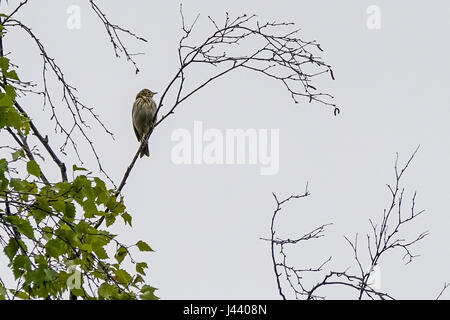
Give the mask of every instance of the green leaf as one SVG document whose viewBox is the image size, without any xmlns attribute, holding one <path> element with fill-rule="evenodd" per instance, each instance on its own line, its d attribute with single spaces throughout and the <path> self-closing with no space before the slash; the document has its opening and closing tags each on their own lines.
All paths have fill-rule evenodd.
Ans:
<svg viewBox="0 0 450 320">
<path fill-rule="evenodd" d="M 88 243 L 83 243 L 80 247 L 80 249 L 89 253 L 93 252 L 92 251 L 92 245 Z"/>
<path fill-rule="evenodd" d="M 91 181 L 87 179 L 88 178 L 84 175 L 79 175 L 81 176 L 76 177 L 72 184 L 73 186 L 72 188 L 74 192 L 73 194 L 73 198 L 81 205 L 84 201 L 87 198 L 92 200 L 92 202 L 95 197 L 91 186 Z"/>
<path fill-rule="evenodd" d="M 22 291 L 10 290 L 10 292 L 14 294 L 17 297 L 21 299 L 28 300 L 29 298 L 28 294 Z"/>
<path fill-rule="evenodd" d="M 38 224 L 48 215 L 47 212 L 44 211 L 37 208 L 36 209 L 32 209 L 31 214 L 35 219 L 37 224 Z"/>
<path fill-rule="evenodd" d="M 128 252 L 126 248 L 122 246 L 117 250 L 115 257 L 119 264 L 123 261 L 126 256 Z"/>
<path fill-rule="evenodd" d="M 73 221 L 75 217 L 75 208 L 74 204 L 70 202 L 66 202 L 65 207 L 64 217 L 68 218 L 71 221 Z"/>
<path fill-rule="evenodd" d="M 15 70 L 12 70 L 5 73 L 4 71 L 4 74 L 6 77 L 7 78 L 19 81 L 19 78 Z"/>
<path fill-rule="evenodd" d="M 3 109 L 8 113 L 15 113 L 18 115 L 19 115 L 16 110 L 17 109 L 12 108 L 14 101 L 9 95 L 2 93 L 0 95 L 0 106 L 7 107 L 7 108 Z"/>
<path fill-rule="evenodd" d="M 19 232 L 25 235 L 31 239 L 34 239 L 34 232 L 32 227 L 29 221 L 20 218 L 16 216 L 8 216 L 3 219 L 10 223 L 16 226 Z"/>
<path fill-rule="evenodd" d="M 21 192 L 25 190 L 25 188 L 23 180 L 16 178 L 11 178 L 9 185 L 16 191 Z"/>
<path fill-rule="evenodd" d="M 7 246 L 5 246 L 4 251 L 5 253 L 11 261 L 12 261 L 19 248 L 19 246 L 15 238 L 10 238 L 9 242 Z"/>
<path fill-rule="evenodd" d="M 1 160 L 0 158 L 0 171 L 7 171 L 8 169 L 8 163 L 6 159 L 2 158 Z"/>
<path fill-rule="evenodd" d="M 146 242 L 142 241 L 138 241 L 136 244 L 139 250 L 142 251 L 154 251 L 151 248 Z"/>
<path fill-rule="evenodd" d="M 107 191 L 106 185 L 105 185 L 104 181 L 103 181 L 99 178 L 98 177 L 94 177 L 94 182 L 96 183 L 96 187 L 94 188 L 98 189 L 98 190 L 106 193 Z"/>
<path fill-rule="evenodd" d="M 46 226 L 42 228 L 42 229 L 44 233 L 44 237 L 48 240 L 52 238 L 53 236 L 53 229 L 50 227 Z"/>
<path fill-rule="evenodd" d="M 30 260 L 27 256 L 23 255 L 20 255 L 16 256 L 13 263 L 13 267 L 17 269 L 20 269 L 28 271 L 31 269 L 31 264 Z"/>
<path fill-rule="evenodd" d="M 53 239 L 48 241 L 45 247 L 46 249 L 46 253 L 50 256 L 55 258 L 59 258 L 58 257 L 66 252 L 66 246 L 64 242 L 58 239 Z"/>
<path fill-rule="evenodd" d="M 79 171 L 88 171 L 87 169 L 80 167 L 79 167 L 74 164 L 72 169 L 73 169 L 74 172 Z"/>
<path fill-rule="evenodd" d="M 84 234 L 86 234 L 90 232 L 90 231 L 94 231 L 96 229 L 92 230 L 93 228 L 85 221 L 80 221 L 76 226 L 75 228 L 77 232 Z"/>
<path fill-rule="evenodd" d="M 66 206 L 66 204 L 63 198 L 59 197 L 56 200 L 52 201 L 51 202 L 51 206 L 58 212 L 65 212 Z"/>
<path fill-rule="evenodd" d="M 0 300 L 5 300 L 5 297 L 7 292 L 5 287 L 3 287 L 3 286 L 0 282 Z"/>
<path fill-rule="evenodd" d="M 105 260 L 109 258 L 109 257 L 106 251 L 103 247 L 94 247 L 94 251 L 98 259 L 103 260 Z"/>
<path fill-rule="evenodd" d="M 2 94 L 4 96 L 0 95 L 0 128 L 5 127 L 12 127 L 19 131 L 25 124 L 25 120 L 17 111 L 14 107 L 12 107 L 13 103 L 12 99 L 8 95 Z"/>
<path fill-rule="evenodd" d="M 127 222 L 129 226 L 132 226 L 132 219 L 131 215 L 126 212 L 121 215 L 121 216 L 123 219 L 126 226 Z"/>
<path fill-rule="evenodd" d="M 45 273 L 43 268 L 38 268 L 31 271 L 28 276 L 28 279 L 35 283 L 35 284 L 40 285 L 45 281 Z"/>
<path fill-rule="evenodd" d="M 13 161 L 17 161 L 19 158 L 24 157 L 24 153 L 23 149 L 20 149 L 16 151 L 11 154 L 12 156 Z"/>
<path fill-rule="evenodd" d="M 72 230 L 70 226 L 63 222 L 62 223 L 61 221 L 60 228 L 56 229 L 55 232 L 56 236 L 60 239 L 65 243 L 67 243 L 73 246 L 77 246 L 81 245 L 79 238 L 78 233 Z"/>
<path fill-rule="evenodd" d="M 5 190 L 8 185 L 8 180 L 4 177 L 2 172 L 0 172 L 0 192 Z"/>
<path fill-rule="evenodd" d="M 136 274 L 138 275 L 135 275 L 133 282 L 134 285 L 136 285 L 140 283 L 144 283 L 145 282 L 141 275 L 140 274 Z"/>
<path fill-rule="evenodd" d="M 116 218 L 114 214 L 107 214 L 105 220 L 107 228 L 108 227 L 115 223 Z"/>
<path fill-rule="evenodd" d="M 28 173 L 37 177 L 40 177 L 41 171 L 39 166 L 35 160 L 30 160 L 27 164 L 27 169 Z"/>
<path fill-rule="evenodd" d="M 64 195 L 68 193 L 72 187 L 72 184 L 68 182 L 60 182 L 55 184 L 55 188 L 58 192 L 59 194 L 57 195 Z"/>
<path fill-rule="evenodd" d="M 47 260 L 44 255 L 38 255 L 34 257 L 34 260 L 36 264 L 38 264 L 39 267 L 47 267 L 48 263 L 47 264 Z"/>
<path fill-rule="evenodd" d="M 111 196 L 110 196 L 108 201 L 106 203 L 107 208 L 113 213 L 119 214 L 124 212 L 125 211 L 125 207 L 123 203 L 121 201 L 117 201 L 116 197 L 113 195 Z"/>
<path fill-rule="evenodd" d="M 134 293 L 126 292 L 123 291 L 114 296 L 115 301 L 116 300 L 136 300 L 135 295 Z"/>
<path fill-rule="evenodd" d="M 141 290 L 141 293 L 140 298 L 144 300 L 158 300 L 158 296 L 157 298 L 154 294 L 154 291 L 157 289 L 147 285 L 144 285 Z"/>
<path fill-rule="evenodd" d="M 93 200 L 94 199 L 88 199 L 82 203 L 82 206 L 84 210 L 84 215 L 86 218 L 90 218 L 94 217 L 94 215 L 98 214 L 98 210 L 96 205 Z"/>
<path fill-rule="evenodd" d="M 3 72 L 4 69 L 5 71 L 9 69 L 9 59 L 5 57 L 0 57 L 0 68 Z"/>
<path fill-rule="evenodd" d="M 19 233 L 20 232 L 28 237 L 28 238 L 32 239 L 36 238 L 34 236 L 34 231 L 29 221 L 25 220 L 21 220 L 23 221 L 18 226 Z"/>
<path fill-rule="evenodd" d="M 105 246 L 112 240 L 106 236 L 102 235 L 98 235 L 94 237 L 93 236 L 92 244 L 93 250 L 99 259 L 106 259 L 109 257 L 108 256 L 104 247 Z"/>
<path fill-rule="evenodd" d="M 25 191 L 33 194 L 38 193 L 38 189 L 36 183 L 34 182 L 30 182 L 23 180 L 24 185 L 25 187 Z"/>
<path fill-rule="evenodd" d="M 14 259 L 13 263 L 12 264 L 12 268 L 15 279 L 17 279 L 31 269 L 31 263 L 28 257 L 24 255 L 17 255 Z"/>
<path fill-rule="evenodd" d="M 115 295 L 116 293 L 117 295 L 118 290 L 116 287 L 111 285 L 107 283 L 103 283 L 98 289 L 98 293 L 99 297 L 105 299 L 109 299 Z"/>
<path fill-rule="evenodd" d="M 81 288 L 77 289 L 79 288 L 75 288 L 71 289 L 71 292 L 75 295 L 80 297 L 84 297 L 85 295 L 85 293 L 83 289 Z"/>
<path fill-rule="evenodd" d="M 139 273 L 143 275 L 146 275 L 145 271 L 143 270 L 149 267 L 148 266 L 147 263 L 143 262 L 140 262 L 136 264 L 136 271 Z"/>
<path fill-rule="evenodd" d="M 105 182 L 100 179 L 96 177 L 94 179 L 95 184 L 94 191 L 97 198 L 97 203 L 101 204 L 105 204 L 108 202 L 110 195 L 106 187 Z"/>
<path fill-rule="evenodd" d="M 103 246 L 97 245 L 98 244 L 94 242 L 93 246 L 93 250 L 95 254 L 96 254 L 99 259 L 108 259 L 108 256 L 106 251 Z"/>
<path fill-rule="evenodd" d="M 14 100 L 16 97 L 16 92 L 13 86 L 9 85 L 6 85 L 4 89 L 6 94 L 12 98 Z"/>
<path fill-rule="evenodd" d="M 46 281 L 52 281 L 56 279 L 58 274 L 58 273 L 53 270 L 48 268 L 44 268 L 45 278 Z"/>
<path fill-rule="evenodd" d="M 46 195 L 42 196 L 39 196 L 36 201 L 33 209 L 31 212 L 32 215 L 35 219 L 38 224 L 46 217 L 50 214 L 51 214 L 52 211 L 48 203 L 48 199 Z M 46 193 L 43 188 L 41 191 L 42 194 L 46 194 Z"/>
<path fill-rule="evenodd" d="M 119 270 L 114 270 L 115 278 L 116 276 L 116 281 L 120 283 L 120 284 L 127 285 L 131 283 L 132 282 L 132 278 L 130 274 L 126 271 L 122 269 L 117 269 Z"/>
<path fill-rule="evenodd" d="M 103 280 L 106 280 L 107 276 L 106 276 L 104 271 L 102 270 L 97 269 L 93 271 L 92 274 L 95 278 Z"/>
</svg>

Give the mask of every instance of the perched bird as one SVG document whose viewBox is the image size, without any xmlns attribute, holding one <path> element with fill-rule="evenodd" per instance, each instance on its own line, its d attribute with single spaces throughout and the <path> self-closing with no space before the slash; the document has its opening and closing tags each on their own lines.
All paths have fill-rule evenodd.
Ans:
<svg viewBox="0 0 450 320">
<path fill-rule="evenodd" d="M 137 94 L 132 110 L 132 119 L 134 131 L 139 142 L 141 142 L 145 137 L 153 128 L 156 119 L 154 119 L 157 108 L 156 104 L 152 98 L 156 93 L 148 89 L 143 89 Z M 149 156 L 148 141 L 144 148 L 141 152 L 140 157 L 143 157 L 144 155 Z"/>
</svg>

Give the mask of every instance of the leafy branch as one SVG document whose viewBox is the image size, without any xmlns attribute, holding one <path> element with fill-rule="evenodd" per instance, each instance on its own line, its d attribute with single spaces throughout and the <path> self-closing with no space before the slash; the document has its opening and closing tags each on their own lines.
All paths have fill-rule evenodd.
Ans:
<svg viewBox="0 0 450 320">
<path fill-rule="evenodd" d="M 0 158 L 0 244 L 9 260 L 9 266 L 16 282 L 13 287 L 0 278 L 0 299 L 63 299 L 68 296 L 72 299 L 156 299 L 153 288 L 145 282 L 147 263 L 137 261 L 133 256 L 136 250 L 145 252 L 152 251 L 151 246 L 140 240 L 130 246 L 122 242 L 108 230 L 120 217 L 126 225 L 132 226 L 132 218 L 125 208 L 123 197 L 118 197 L 115 189 L 108 189 L 106 183 L 85 169 L 72 164 L 73 180 L 68 178 L 66 165 L 60 157 L 68 143 L 72 145 L 80 161 L 81 157 L 77 148 L 77 141 L 73 134 L 77 129 L 89 144 L 97 160 L 100 170 L 108 177 L 102 166 L 92 140 L 85 129 L 91 129 L 84 117 L 90 115 L 108 133 L 112 136 L 93 109 L 82 103 L 78 97 L 75 88 L 67 82 L 62 70 L 48 53 L 41 41 L 28 26 L 14 17 L 28 2 L 23 0 L 9 15 L 0 14 L 0 67 L 1 71 L 0 92 L 0 130 L 8 133 L 13 143 L 0 149 L 11 154 Z M 42 76 L 44 104 L 50 104 L 51 119 L 55 124 L 55 133 L 63 134 L 65 141 L 57 153 L 48 137 L 28 115 L 25 109 L 18 100 L 18 92 L 25 94 L 31 92 L 24 89 L 33 86 L 28 82 L 21 81 L 15 69 L 17 68 L 4 53 L 4 38 L 11 28 L 19 28 L 27 33 L 37 46 L 43 59 L 43 69 Z M 55 182 L 49 179 L 48 169 L 38 163 L 45 160 L 34 145 L 30 145 L 31 132 L 50 155 L 60 174 L 60 181 Z M 46 84 L 49 70 L 56 78 L 62 87 L 63 105 L 53 102 L 53 88 Z M 72 119 L 72 127 L 66 128 L 59 119 L 58 111 L 69 111 Z M 106 228 L 93 227 L 100 216 L 106 219 Z M 124 266 L 125 260 L 135 267 L 135 271 L 131 271 Z"/>
</svg>

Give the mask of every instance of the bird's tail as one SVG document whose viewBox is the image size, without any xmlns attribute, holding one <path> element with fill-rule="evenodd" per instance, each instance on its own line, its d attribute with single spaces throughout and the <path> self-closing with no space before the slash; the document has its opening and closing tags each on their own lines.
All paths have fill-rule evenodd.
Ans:
<svg viewBox="0 0 450 320">
<path fill-rule="evenodd" d="M 140 158 L 142 158 L 145 154 L 145 156 L 149 157 L 149 152 L 148 141 L 145 146 L 141 152 L 140 154 Z"/>
</svg>

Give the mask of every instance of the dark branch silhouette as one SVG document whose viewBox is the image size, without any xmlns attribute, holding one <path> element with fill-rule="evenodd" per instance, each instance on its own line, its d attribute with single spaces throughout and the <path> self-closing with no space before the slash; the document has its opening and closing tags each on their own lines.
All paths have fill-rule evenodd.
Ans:
<svg viewBox="0 0 450 320">
<path fill-rule="evenodd" d="M 80 162 L 83 163 L 83 159 L 79 153 L 78 144 L 74 137 L 74 132 L 79 132 L 85 141 L 89 146 L 97 162 L 100 172 L 106 176 L 111 183 L 115 185 L 103 167 L 100 157 L 95 147 L 94 142 L 87 130 L 91 128 L 86 117 L 91 117 L 96 123 L 100 125 L 109 136 L 114 139 L 113 134 L 100 119 L 99 115 L 94 112 L 94 108 L 83 103 L 78 96 L 77 89 L 67 81 L 61 67 L 59 66 L 54 58 L 50 56 L 42 42 L 32 29 L 18 19 L 12 18 L 16 13 L 21 10 L 28 1 L 22 1 L 3 21 L 4 28 L 12 28 L 17 27 L 25 31 L 36 45 L 39 51 L 43 61 L 42 74 L 42 82 L 43 86 L 42 91 L 34 91 L 29 89 L 36 86 L 30 82 L 25 82 L 19 81 L 10 83 L 20 92 L 33 92 L 42 95 L 44 107 L 48 105 L 50 107 L 51 117 L 55 124 L 55 133 L 62 133 L 65 138 L 64 143 L 59 147 L 61 153 L 65 154 L 65 150 L 68 144 L 72 147 Z M 89 0 L 92 9 L 104 25 L 114 49 L 115 54 L 118 58 L 122 51 L 126 58 L 132 63 L 137 73 L 139 71 L 133 56 L 125 46 L 121 36 L 125 34 L 139 41 L 147 42 L 147 40 L 126 29 L 111 22 L 97 4 L 93 0 Z M 47 136 L 44 137 L 37 129 L 33 122 L 31 128 L 34 134 L 49 153 L 53 160 L 59 167 L 64 181 L 67 181 L 66 169 L 65 165 L 49 145 Z M 64 107 L 63 109 L 59 103 L 55 102 L 55 98 L 53 93 L 54 89 L 49 87 L 49 71 L 54 76 L 61 85 L 62 99 Z M 72 120 L 70 125 L 65 124 L 59 119 L 64 112 L 68 112 Z M 15 105 L 22 114 L 29 118 L 23 107 L 16 100 Z"/>
<path fill-rule="evenodd" d="M 195 27 L 199 20 L 199 15 L 188 27 L 180 5 L 181 25 L 181 35 L 178 47 L 178 69 L 162 92 L 155 117 L 155 128 L 172 115 L 181 104 L 219 78 L 236 70 L 255 72 L 285 87 L 292 100 L 297 104 L 302 98 L 310 103 L 316 102 L 330 108 L 336 116 L 341 110 L 332 102 L 333 98 L 330 94 L 318 91 L 312 80 L 328 73 L 333 80 L 334 76 L 330 65 L 324 62 L 320 56 L 322 49 L 315 40 L 307 41 L 301 38 L 297 29 L 293 29 L 293 24 L 282 22 L 270 22 L 260 23 L 255 15 L 244 15 L 233 18 L 226 14 L 224 21 L 220 23 L 208 16 L 208 24 L 211 30 L 210 35 L 197 42 L 195 38 Z M 64 136 L 64 142 L 57 151 L 35 121 L 28 116 L 26 106 L 16 100 L 13 105 L 29 122 L 31 131 L 38 141 L 46 150 L 59 171 L 62 181 L 68 181 L 66 165 L 60 156 L 66 154 L 65 150 L 67 146 L 72 148 L 82 164 L 85 155 L 81 155 L 78 148 L 79 139 L 75 134 L 81 134 L 83 140 L 90 148 L 97 162 L 100 172 L 104 174 L 114 186 L 114 196 L 118 197 L 123 189 L 140 153 L 153 131 L 148 134 L 137 150 L 118 187 L 113 182 L 105 171 L 88 130 L 91 129 L 90 120 L 98 125 L 113 138 L 113 134 L 105 125 L 92 107 L 82 102 L 75 87 L 67 81 L 62 68 L 50 54 L 37 34 L 26 24 L 17 18 L 17 13 L 24 8 L 28 1 L 24 0 L 10 14 L 2 17 L 3 33 L 0 44 L 1 56 L 5 56 L 3 49 L 3 40 L 9 29 L 19 29 L 25 32 L 38 49 L 42 60 L 42 91 L 36 90 L 36 85 L 28 81 L 3 79 L 1 86 L 4 92 L 10 85 L 23 94 L 32 93 L 42 95 L 44 106 L 50 114 L 55 133 Z M 24 215 L 33 210 L 43 210 L 48 217 L 45 225 L 55 229 L 61 221 L 73 230 L 76 224 L 66 220 L 63 214 L 41 208 L 35 200 L 39 194 L 32 193 L 26 194 L 26 200 L 22 200 L 23 193 L 9 189 L 0 203 L 5 204 L 5 215 Z M 133 65 L 137 73 L 139 70 L 131 52 L 125 45 L 121 37 L 125 35 L 141 41 L 147 41 L 129 30 L 112 23 L 94 1 L 90 0 L 91 8 L 103 24 L 112 44 L 116 56 L 124 55 Z M 24 257 L 45 255 L 45 250 L 39 242 L 46 237 L 44 229 L 38 226 L 32 231 L 39 234 L 38 240 L 28 237 L 23 239 L 30 245 L 28 249 L 21 247 Z M 272 246 L 294 245 L 302 241 L 322 236 L 325 225 L 297 239 L 287 240 L 275 238 L 274 224 L 272 224 Z M 10 130 L 10 135 L 29 160 L 34 160 L 39 153 L 28 144 L 27 138 Z M 100 270 L 105 271 L 106 280 L 114 284 L 124 292 L 128 291 L 109 272 L 108 266 L 92 253 L 89 253 L 90 263 Z M 21 245 L 23 236 L 2 216 L 0 226 L 10 238 L 14 238 Z M 320 270 L 327 261 L 317 268 L 302 270 L 288 267 L 286 263 L 287 255 L 282 251 L 285 265 L 279 264 L 274 266 L 275 274 L 280 268 L 295 273 Z M 55 238 L 64 241 L 71 251 L 67 256 L 69 260 L 86 253 L 83 249 L 74 247 L 72 243 L 54 234 Z M 87 220 L 90 225 L 98 229 L 111 209 L 105 207 L 102 218 L 95 222 Z M 39 185 L 54 186 L 41 169 Z M 95 287 L 95 281 L 88 273 L 84 273 L 91 293 L 96 295 L 90 284 Z M 192 74 L 205 66 L 209 67 L 203 78 L 194 77 Z M 277 200 L 279 211 L 284 202 L 297 198 L 306 197 L 308 193 L 307 188 L 304 195 L 291 197 L 282 201 Z M 52 267 L 56 270 L 64 270 L 67 266 L 57 263 Z M 69 125 L 61 120 L 63 112 L 70 117 Z M 61 93 L 62 103 L 57 102 L 55 92 L 58 88 Z M 19 280 L 17 284 L 17 292 L 27 286 Z M 56 79 L 58 87 L 53 86 L 50 77 Z M 114 239 L 111 239 L 118 247 L 122 245 Z M 1 238 L 2 246 L 8 245 Z M 107 232 L 101 236 L 110 237 Z"/>
<path fill-rule="evenodd" d="M 322 237 L 325 229 L 328 225 L 322 225 L 298 238 L 294 239 L 282 239 L 278 237 L 274 237 L 276 233 L 275 228 L 275 221 L 282 208 L 282 205 L 291 200 L 296 199 L 304 198 L 310 195 L 307 185 L 303 194 L 301 195 L 292 195 L 285 199 L 280 201 L 277 196 L 273 193 L 273 196 L 276 202 L 276 207 L 272 216 L 271 223 L 271 239 L 261 238 L 263 240 L 270 241 L 271 245 L 271 254 L 274 271 L 277 283 L 278 291 L 281 297 L 286 301 L 286 297 L 283 290 L 280 277 L 284 274 L 288 283 L 297 296 L 302 295 L 302 291 L 296 289 L 296 285 L 302 287 L 302 283 L 298 280 L 302 278 L 301 274 L 305 272 L 320 271 L 322 268 L 331 258 L 322 263 L 318 268 L 300 269 L 292 267 L 287 264 L 287 256 L 285 252 L 285 245 L 297 244 L 302 241 L 306 241 L 312 239 L 316 239 Z M 276 248 L 280 248 L 278 252 L 282 257 L 282 261 L 278 263 Z M 296 277 L 297 283 L 292 282 L 292 276 Z"/>
<path fill-rule="evenodd" d="M 398 249 L 404 253 L 402 257 L 408 265 L 417 255 L 412 252 L 412 247 L 422 240 L 428 235 L 428 231 L 422 232 L 418 236 L 411 237 L 405 236 L 405 227 L 413 221 L 426 210 L 417 210 L 416 205 L 417 192 L 413 193 L 407 213 L 404 207 L 405 188 L 402 184 L 402 178 L 409 167 L 419 148 L 417 148 L 403 166 L 399 167 L 399 159 L 397 154 L 394 167 L 395 179 L 393 184 L 387 185 L 391 197 L 388 207 L 384 209 L 381 221 L 377 223 L 369 219 L 372 232 L 366 235 L 367 245 L 367 250 L 361 250 L 358 245 L 358 233 L 353 241 L 344 236 L 346 242 L 350 245 L 354 258 L 353 265 L 342 271 L 329 270 L 322 279 L 312 286 L 305 285 L 305 273 L 318 273 L 324 270 L 325 266 L 331 261 L 331 257 L 324 260 L 318 267 L 306 268 L 298 268 L 290 265 L 285 246 L 299 244 L 304 241 L 322 237 L 327 224 L 322 225 L 294 240 L 275 237 L 274 222 L 281 209 L 283 204 L 291 200 L 310 196 L 307 189 L 302 196 L 291 196 L 282 201 L 274 194 L 276 205 L 271 224 L 271 239 L 261 238 L 271 243 L 271 253 L 278 291 L 282 299 L 286 299 L 286 294 L 282 284 L 283 277 L 297 299 L 301 298 L 308 299 L 325 299 L 327 295 L 322 293 L 328 286 L 339 286 L 354 289 L 357 299 L 395 299 L 391 294 L 377 290 L 371 282 L 371 277 L 382 256 L 391 251 Z M 449 285 L 445 284 L 438 296 L 440 298 Z M 356 272 L 351 271 L 356 267 Z"/>
<path fill-rule="evenodd" d="M 180 6 L 181 26 L 182 35 L 178 45 L 178 70 L 163 90 L 155 116 L 155 128 L 172 115 L 182 103 L 217 79 L 237 69 L 255 72 L 280 83 L 285 87 L 295 103 L 299 103 L 299 98 L 305 98 L 309 103 L 316 102 L 332 108 L 335 115 L 340 114 L 340 109 L 332 102 L 333 96 L 329 94 L 318 91 L 312 82 L 314 78 L 328 73 L 334 80 L 334 76 L 331 66 L 323 61 L 318 54 L 323 51 L 319 43 L 314 40 L 310 41 L 303 40 L 299 35 L 299 29 L 293 29 L 293 23 L 277 22 L 260 23 L 255 15 L 242 15 L 232 19 L 227 12 L 224 22 L 220 24 L 210 17 L 208 19 L 211 30 L 211 34 L 198 44 L 193 40 L 196 26 L 199 22 L 199 14 L 190 25 L 186 23 L 181 4 Z M 142 150 L 153 132 L 152 130 L 143 140 L 126 170 L 117 190 L 117 195 L 121 192 Z M 197 66 L 209 66 L 211 71 L 196 82 L 189 75 Z M 170 107 L 157 119 L 163 108 L 166 104 Z M 192 83 L 187 87 L 188 78 Z M 98 225 L 102 223 L 102 218 Z"/>
<path fill-rule="evenodd" d="M 132 63 L 135 69 L 136 74 L 140 72 L 136 62 L 133 58 L 133 56 L 143 53 L 131 53 L 124 44 L 122 38 L 121 40 L 120 34 L 124 34 L 130 36 L 135 39 L 143 42 L 147 42 L 147 40 L 137 35 L 131 31 L 120 26 L 112 23 L 110 21 L 101 9 L 97 5 L 93 0 L 89 0 L 90 3 L 93 10 L 103 24 L 112 44 L 116 57 L 120 57 L 120 53 L 123 53 L 128 61 Z"/>
</svg>

